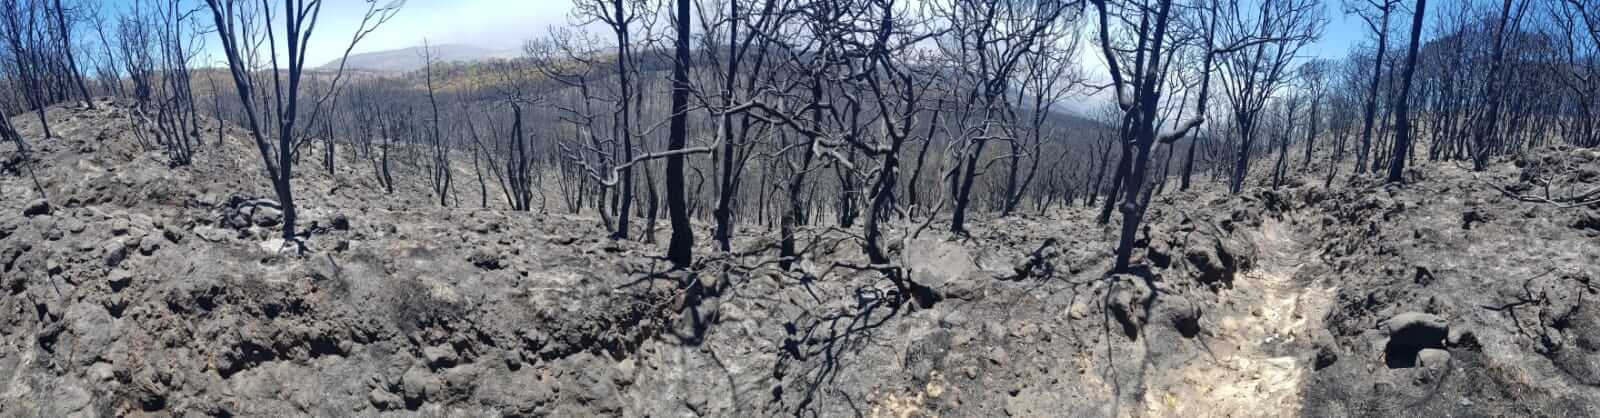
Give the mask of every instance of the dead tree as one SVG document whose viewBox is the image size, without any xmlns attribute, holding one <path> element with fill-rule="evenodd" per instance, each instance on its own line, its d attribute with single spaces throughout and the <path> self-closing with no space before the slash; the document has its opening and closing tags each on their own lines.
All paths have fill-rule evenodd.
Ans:
<svg viewBox="0 0 1600 418">
<path fill-rule="evenodd" d="M 61 0 L 53 0 L 54 20 L 59 36 L 61 54 L 67 65 L 66 72 L 73 82 L 83 99 L 84 105 L 93 110 L 92 98 L 79 70 L 72 45 L 72 26 L 67 16 L 67 10 L 63 6 Z"/>
<path fill-rule="evenodd" d="M 1317 59 L 1306 62 L 1299 67 L 1298 79 L 1302 81 L 1304 91 L 1310 101 L 1305 140 L 1305 153 L 1301 168 L 1309 168 L 1313 155 L 1316 138 L 1320 135 L 1319 128 L 1321 121 L 1321 110 L 1327 91 L 1332 63 L 1325 59 Z"/>
<path fill-rule="evenodd" d="M 1242 5 L 1235 3 L 1228 7 L 1230 14 L 1221 28 L 1229 36 L 1242 39 L 1252 37 L 1274 40 L 1270 42 L 1260 42 L 1229 55 L 1222 62 L 1220 72 L 1225 94 L 1239 137 L 1239 141 L 1229 189 L 1234 194 L 1240 193 L 1248 175 L 1257 136 L 1259 117 L 1269 100 L 1283 88 L 1292 74 L 1290 68 L 1301 47 L 1308 44 L 1319 35 L 1322 25 L 1318 3 L 1302 0 L 1263 1 L 1257 9 L 1254 4 L 1242 6 L 1256 8 L 1257 14 L 1250 17 L 1241 15 Z"/>
<path fill-rule="evenodd" d="M 575 0 L 572 17 L 587 22 L 599 22 L 609 29 L 614 38 L 614 67 L 617 79 L 617 94 L 611 114 L 611 141 L 615 141 L 620 161 L 631 161 L 634 157 L 635 113 L 632 108 L 637 86 L 637 66 L 634 48 L 636 30 L 640 30 L 645 18 L 650 17 L 655 6 L 644 0 Z M 617 225 L 612 235 L 612 239 L 628 239 L 630 235 L 630 222 L 634 200 L 634 177 L 631 165 L 620 165 L 621 184 L 617 191 L 618 207 L 616 211 Z"/>
<path fill-rule="evenodd" d="M 976 115 L 963 130 L 962 135 L 966 141 L 962 167 L 953 180 L 955 184 L 951 232 L 966 235 L 965 223 L 970 206 L 971 194 L 976 179 L 989 166 L 984 161 L 984 148 L 990 141 L 1016 141 L 1013 116 L 1008 96 L 1015 72 L 1025 56 L 1031 54 L 1042 36 L 1053 28 L 1064 12 L 1081 9 L 1082 2 L 1055 1 L 1032 3 L 1019 3 L 996 0 L 948 0 L 949 4 L 938 4 L 940 14 L 951 24 L 948 37 L 940 42 L 940 47 L 951 60 L 963 63 L 957 70 L 968 91 L 962 94 L 966 109 Z"/>
<path fill-rule="evenodd" d="M 37 193 L 38 193 L 41 199 L 48 199 L 48 194 L 35 173 L 32 157 L 26 142 L 11 124 L 9 118 L 0 113 L 0 142 L 4 142 L 8 141 L 13 143 L 17 149 L 17 153 L 16 157 L 21 165 L 26 169 Z"/>
<path fill-rule="evenodd" d="M 1497 148 L 1499 144 L 1494 138 L 1497 133 L 1497 127 L 1502 116 L 1500 110 L 1504 99 L 1501 92 L 1504 82 L 1501 74 L 1504 67 L 1506 44 L 1508 36 L 1517 33 L 1522 12 L 1517 12 L 1513 18 L 1513 8 L 1514 0 L 1503 0 L 1495 31 L 1492 34 L 1493 50 L 1489 69 L 1486 77 L 1485 98 L 1488 102 L 1487 110 L 1477 116 L 1476 127 L 1472 135 L 1472 158 L 1474 171 L 1481 171 L 1485 169 L 1493 148 Z"/>
<path fill-rule="evenodd" d="M 1592 147 L 1600 146 L 1600 3 L 1593 0 L 1565 0 L 1549 12 L 1552 21 L 1550 38 L 1554 40 L 1559 49 L 1562 62 L 1559 81 L 1569 94 L 1576 117 L 1568 118 L 1565 124 L 1568 138 L 1574 145 Z"/>
<path fill-rule="evenodd" d="M 1416 0 L 1413 12 L 1413 18 L 1410 36 L 1410 41 L 1402 75 L 1402 83 L 1400 92 L 1396 97 L 1396 135 L 1387 178 L 1389 182 L 1401 182 L 1404 168 L 1410 153 L 1412 131 L 1409 110 L 1411 86 L 1416 65 L 1418 49 L 1422 41 L 1421 34 L 1426 6 L 1426 0 Z"/>
<path fill-rule="evenodd" d="M 1045 158 L 1043 146 L 1057 106 L 1063 99 L 1086 81 L 1073 60 L 1078 54 L 1080 40 L 1077 16 L 1058 19 L 1055 27 L 1042 34 L 1035 51 L 1023 57 L 1020 85 L 1015 103 L 1024 104 L 1028 115 L 1026 136 L 1012 140 L 1002 216 L 1010 216 L 1017 207 L 1039 171 L 1040 164 Z M 1021 157 L 1029 155 L 1030 165 L 1025 176 L 1019 176 Z"/>
<path fill-rule="evenodd" d="M 322 4 L 320 0 L 305 2 L 287 2 L 282 10 L 273 10 L 265 3 L 259 10 L 245 0 L 206 0 L 240 100 L 250 132 L 277 197 L 283 217 L 282 236 L 286 242 L 294 242 L 300 250 L 305 249 L 295 232 L 297 214 L 291 183 L 301 84 L 307 45 L 318 21 Z M 256 69 L 250 65 L 258 55 L 264 37 L 271 64 L 266 78 L 273 82 L 271 90 L 263 93 L 257 86 Z M 370 19 L 376 9 L 392 14 L 399 7 L 399 3 L 392 3 L 380 10 L 376 3 L 369 3 L 367 16 L 358 27 L 351 48 L 369 28 L 384 21 L 374 22 Z M 275 107 L 257 110 L 257 100 L 262 100 L 272 96 Z M 286 44 L 281 56 L 288 62 L 280 66 L 278 44 L 280 37 Z M 273 24 L 282 24 L 282 33 L 272 30 Z M 342 65 L 334 80 L 342 74 Z M 276 134 L 276 143 L 270 138 Z"/>
<path fill-rule="evenodd" d="M 671 102 L 671 116 L 667 152 L 680 152 L 685 149 L 687 140 L 687 123 L 689 84 L 688 70 L 691 65 L 690 30 L 690 0 L 676 0 L 676 9 L 673 15 L 673 23 L 675 28 Z M 670 222 L 672 228 L 667 257 L 676 268 L 687 268 L 691 266 L 694 241 L 694 236 L 685 199 L 684 158 L 683 154 L 673 154 L 666 157 L 666 197 Z M 621 230 L 626 231 L 626 220 L 620 222 Z M 625 209 L 622 216 L 628 216 Z"/>
<path fill-rule="evenodd" d="M 47 91 L 46 81 L 44 44 L 40 39 L 40 18 L 38 14 L 44 7 L 34 2 L 39 0 L 3 0 L 0 4 L 0 34 L 12 59 L 13 76 L 23 93 L 28 108 L 36 110 L 45 139 L 53 137 L 46 114 L 46 108 L 53 103 Z"/>
<path fill-rule="evenodd" d="M 1388 43 L 1389 21 L 1393 12 L 1399 5 L 1402 0 L 1345 0 L 1344 9 L 1345 14 L 1357 14 L 1376 36 L 1376 50 L 1371 77 L 1365 104 L 1360 146 L 1355 167 L 1355 174 L 1365 174 L 1372 143 L 1372 132 L 1377 109 L 1380 82 L 1382 78 L 1384 61 Z"/>
<path fill-rule="evenodd" d="M 453 178 L 451 164 L 449 140 L 441 133 L 440 128 L 441 120 L 435 90 L 434 79 L 435 63 L 431 45 L 425 40 L 419 52 L 425 67 L 425 78 L 426 94 L 431 114 L 430 124 L 431 132 L 429 137 L 432 151 L 432 158 L 429 165 L 431 185 L 441 207 L 449 206 L 448 198 Z"/>
<path fill-rule="evenodd" d="M 1211 34 L 1217 33 L 1221 5 L 1214 0 L 1204 7 L 1193 9 L 1176 8 L 1172 1 L 1159 1 L 1147 6 L 1119 5 L 1115 12 L 1118 32 L 1125 37 L 1120 44 L 1113 41 L 1113 11 L 1105 0 L 1093 0 L 1099 23 L 1099 39 L 1112 81 L 1111 87 L 1122 115 L 1118 133 L 1124 156 L 1118 171 L 1123 174 L 1119 208 L 1123 218 L 1115 265 L 1115 271 L 1125 271 L 1130 267 L 1135 238 L 1148 202 L 1143 192 L 1152 147 L 1158 143 L 1170 144 L 1186 136 L 1205 120 L 1206 103 L 1209 93 L 1211 61 L 1219 54 L 1228 54 L 1270 43 L 1289 42 L 1311 37 L 1318 25 L 1308 25 L 1307 21 L 1317 21 L 1310 1 L 1287 1 L 1262 7 L 1257 23 L 1266 22 L 1263 26 L 1277 29 L 1269 31 L 1233 33 L 1220 44 L 1209 34 L 1201 55 L 1202 80 L 1196 102 L 1195 115 L 1168 130 L 1157 132 L 1166 61 L 1180 56 L 1181 44 L 1169 40 L 1176 15 L 1186 10 L 1204 12 L 1208 16 L 1199 18 Z M 1236 3 L 1228 10 L 1230 19 L 1244 19 Z M 1121 65 L 1125 58 L 1132 58 L 1133 67 L 1125 70 Z M 1250 28 L 1250 24 L 1240 24 L 1237 28 Z"/>
<path fill-rule="evenodd" d="M 741 11 L 741 0 L 727 0 L 728 13 L 723 15 L 701 11 L 702 30 L 708 34 L 727 33 L 727 42 L 720 49 L 714 44 L 716 37 L 706 36 L 706 57 L 711 67 L 720 69 L 712 74 L 720 77 L 721 93 L 718 101 L 704 100 L 710 107 L 731 108 L 745 99 L 739 96 L 754 95 L 758 88 L 757 83 L 770 75 L 763 72 L 768 70 L 767 52 L 774 41 L 770 34 L 792 14 L 779 12 L 777 0 L 758 0 L 759 8 L 752 11 Z M 719 179 L 717 205 L 713 212 L 716 223 L 713 237 L 722 251 L 729 251 L 741 174 L 751 156 L 749 139 L 755 120 L 748 114 L 740 114 L 735 124 L 735 114 L 723 112 L 723 118 L 717 122 L 722 149 L 718 156 Z M 713 51 L 726 48 L 727 53 L 725 58 Z"/>
</svg>

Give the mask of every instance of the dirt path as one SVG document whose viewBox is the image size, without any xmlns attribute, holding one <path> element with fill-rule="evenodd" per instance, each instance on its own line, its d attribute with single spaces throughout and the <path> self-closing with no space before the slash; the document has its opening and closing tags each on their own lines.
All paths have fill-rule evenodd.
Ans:
<svg viewBox="0 0 1600 418">
<path fill-rule="evenodd" d="M 1295 274 L 1313 257 L 1285 221 L 1268 221 L 1252 236 L 1259 248 L 1255 267 L 1236 280 L 1235 289 L 1229 290 L 1248 308 L 1247 313 L 1210 318 L 1207 324 L 1213 335 L 1202 341 L 1211 354 L 1210 358 L 1200 357 L 1176 373 L 1184 384 L 1173 392 L 1146 394 L 1148 416 L 1217 417 L 1290 417 L 1299 415 L 1301 383 L 1311 366 L 1300 354 L 1305 351 L 1280 350 L 1279 347 L 1295 347 L 1308 343 L 1314 323 L 1310 319 L 1325 316 L 1334 292 L 1319 283 L 1294 283 Z"/>
</svg>

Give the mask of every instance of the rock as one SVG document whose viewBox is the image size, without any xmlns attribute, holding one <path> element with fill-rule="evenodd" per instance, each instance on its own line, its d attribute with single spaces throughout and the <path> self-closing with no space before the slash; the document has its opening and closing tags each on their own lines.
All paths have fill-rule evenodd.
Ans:
<svg viewBox="0 0 1600 418">
<path fill-rule="evenodd" d="M 471 254 L 468 259 L 472 264 L 482 269 L 489 270 L 498 270 L 504 267 L 503 258 L 499 253 L 493 250 L 480 247 L 474 250 Z"/>
<path fill-rule="evenodd" d="M 131 273 L 125 270 L 118 269 L 113 271 L 107 275 L 105 279 L 107 283 L 114 291 L 118 291 L 124 288 L 130 284 L 133 277 Z"/>
<path fill-rule="evenodd" d="M 1322 370 L 1336 363 L 1338 359 L 1337 353 L 1331 345 L 1327 344 L 1318 344 L 1313 362 L 1314 370 Z"/>
<path fill-rule="evenodd" d="M 1455 348 L 1474 348 L 1480 346 L 1473 331 L 1456 327 L 1449 330 L 1446 341 L 1448 347 Z"/>
<path fill-rule="evenodd" d="M 24 207 L 23 215 L 29 217 L 51 214 L 52 208 L 47 199 L 42 199 L 42 198 L 31 201 Z"/>
<path fill-rule="evenodd" d="M 200 238 L 206 241 L 215 243 L 229 240 L 236 236 L 234 232 L 224 229 L 207 226 L 196 226 L 193 230 Z"/>
<path fill-rule="evenodd" d="M 111 241 L 102 247 L 102 261 L 104 266 L 114 268 L 121 264 L 127 257 L 127 247 L 121 239 Z"/>
<path fill-rule="evenodd" d="M 68 308 L 64 319 L 67 323 L 72 337 L 70 343 L 71 357 L 81 365 L 86 366 L 94 364 L 111 344 L 116 335 L 115 321 L 105 309 L 95 303 L 81 302 Z"/>
<path fill-rule="evenodd" d="M 963 310 L 952 310 L 943 317 L 939 322 L 940 326 L 944 328 L 953 328 L 960 327 L 971 321 L 969 317 Z"/>
<path fill-rule="evenodd" d="M 372 389 L 368 395 L 369 402 L 377 409 L 381 411 L 396 410 L 404 407 L 404 401 L 400 396 L 390 392 L 381 387 Z"/>
<path fill-rule="evenodd" d="M 86 375 L 93 382 L 111 382 L 115 377 L 115 369 L 111 364 L 104 362 L 97 362 L 90 367 Z"/>
<path fill-rule="evenodd" d="M 342 213 L 333 216 L 330 222 L 331 226 L 336 230 L 345 231 L 349 230 L 351 227 L 350 221 L 348 216 Z"/>
<path fill-rule="evenodd" d="M 614 383 L 620 386 L 629 386 L 634 382 L 637 366 L 636 360 L 630 357 L 616 363 L 616 373 L 613 375 L 615 380 Z"/>
<path fill-rule="evenodd" d="M 1239 268 L 1235 255 L 1218 239 L 1201 240 L 1186 249 L 1185 258 L 1198 273 L 1197 280 L 1202 283 L 1209 284 L 1231 284 Z"/>
<path fill-rule="evenodd" d="M 285 247 L 287 241 L 281 238 L 274 238 L 258 243 L 258 247 L 263 251 L 275 255 L 280 253 Z"/>
<path fill-rule="evenodd" d="M 1131 338 L 1136 339 L 1140 329 L 1147 319 L 1143 303 L 1150 298 L 1151 289 L 1144 283 L 1144 279 L 1129 275 L 1117 275 L 1112 278 L 1113 284 L 1111 290 L 1109 309 L 1113 317 L 1122 325 L 1124 334 Z"/>
<path fill-rule="evenodd" d="M 162 237 L 173 243 L 182 243 L 184 239 L 184 236 L 181 231 L 172 225 L 169 224 L 162 227 Z"/>
<path fill-rule="evenodd" d="M 1434 369 L 1441 369 L 1447 367 L 1451 357 L 1449 351 L 1442 349 L 1431 348 L 1420 350 L 1417 356 L 1417 362 L 1419 367 Z"/>
<path fill-rule="evenodd" d="M 147 234 L 139 241 L 139 249 L 140 253 L 147 256 L 152 254 L 156 251 L 160 249 L 163 239 L 154 234 Z"/>
<path fill-rule="evenodd" d="M 1073 320 L 1080 320 L 1088 316 L 1090 307 L 1089 309 L 1088 305 L 1080 301 L 1075 301 L 1068 307 L 1067 311 L 1068 317 Z"/>
<path fill-rule="evenodd" d="M 441 379 L 424 368 L 420 367 L 412 367 L 402 375 L 400 385 L 402 390 L 402 394 L 407 405 L 419 405 L 428 399 L 429 394 L 439 393 L 443 387 Z"/>
<path fill-rule="evenodd" d="M 456 365 L 459 359 L 456 350 L 447 344 L 442 344 L 423 348 L 423 354 L 428 363 L 429 367 L 436 369 L 452 367 Z"/>
<path fill-rule="evenodd" d="M 127 235 L 131 227 L 130 222 L 125 218 L 119 217 L 112 220 L 110 231 L 115 236 Z"/>
<path fill-rule="evenodd" d="M 1447 322 L 1435 315 L 1417 312 L 1407 312 L 1392 317 L 1384 323 L 1384 330 L 1389 336 L 1392 343 L 1419 348 L 1441 348 L 1449 332 L 1449 326 Z"/>
<path fill-rule="evenodd" d="M 952 345 L 951 333 L 944 329 L 937 329 L 918 338 L 909 344 L 902 355 L 903 363 L 903 370 L 907 371 L 915 379 L 921 379 L 927 377 L 932 372 L 942 367 Z"/>
<path fill-rule="evenodd" d="M 1200 333 L 1201 329 L 1200 319 L 1202 315 L 1200 308 L 1186 297 L 1176 294 L 1163 294 L 1156 301 L 1154 309 L 1160 317 L 1166 321 L 1185 338 L 1194 338 Z"/>
<path fill-rule="evenodd" d="M 279 225 L 283 220 L 283 213 L 279 209 L 266 206 L 257 206 L 250 219 L 257 225 L 264 227 L 273 227 Z"/>
<path fill-rule="evenodd" d="M 967 249 L 954 242 L 926 239 L 910 240 L 906 245 L 905 256 L 906 267 L 912 271 L 912 280 L 935 289 L 943 289 L 948 282 L 956 281 L 979 271 L 973 257 Z"/>
<path fill-rule="evenodd" d="M 942 286 L 929 286 L 921 282 L 916 283 L 927 287 L 931 290 L 937 292 L 938 298 L 946 298 L 964 300 L 976 300 L 982 296 L 991 278 L 982 273 L 974 273 L 948 279 L 944 281 Z"/>
<path fill-rule="evenodd" d="M 499 223 L 492 220 L 480 220 L 482 219 L 466 223 L 467 228 L 472 231 L 479 234 L 485 234 L 493 232 L 499 229 Z"/>
</svg>

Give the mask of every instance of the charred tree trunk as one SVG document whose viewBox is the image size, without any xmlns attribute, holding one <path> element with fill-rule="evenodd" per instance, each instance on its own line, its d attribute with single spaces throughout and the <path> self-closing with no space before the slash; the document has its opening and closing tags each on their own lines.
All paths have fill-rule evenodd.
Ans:
<svg viewBox="0 0 1600 418">
<path fill-rule="evenodd" d="M 688 69 L 691 62 L 690 31 L 690 0 L 677 0 L 674 21 L 676 27 L 675 54 L 672 76 L 671 114 L 668 151 L 682 150 L 686 146 L 688 96 L 689 90 Z M 680 153 L 666 157 L 666 184 L 668 209 L 672 232 L 668 250 L 668 258 L 675 267 L 686 268 L 691 267 L 694 238 L 685 197 L 684 158 Z M 627 223 L 623 217 L 622 226 Z"/>
<path fill-rule="evenodd" d="M 1409 97 L 1413 79 L 1424 20 L 1426 0 L 1416 0 L 1410 38 L 1405 67 L 1402 74 L 1402 86 L 1396 101 L 1396 135 L 1388 175 L 1388 182 L 1402 182 L 1405 164 L 1410 154 L 1411 132 L 1409 109 Z"/>
</svg>

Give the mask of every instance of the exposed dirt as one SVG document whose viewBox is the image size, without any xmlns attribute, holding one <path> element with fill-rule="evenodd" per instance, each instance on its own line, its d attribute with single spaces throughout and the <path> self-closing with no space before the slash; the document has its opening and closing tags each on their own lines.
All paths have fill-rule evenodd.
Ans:
<svg viewBox="0 0 1600 418">
<path fill-rule="evenodd" d="M 59 138 L 33 140 L 32 165 L 50 198 L 40 201 L 13 145 L 0 147 L 0 416 L 930 416 L 1238 417 L 1273 416 L 1600 416 L 1600 293 L 1600 207 L 1562 204 L 1600 184 L 1600 153 L 1550 148 L 1475 174 L 1447 163 L 1424 165 L 1405 186 L 1359 182 L 1324 190 L 1316 180 L 1228 196 L 1209 190 L 1163 194 L 1150 211 L 1140 270 L 1108 276 L 1115 225 L 1096 225 L 1092 209 L 1068 208 L 1043 216 L 983 220 L 965 238 L 895 222 L 889 232 L 900 265 L 944 298 L 929 309 L 901 303 L 883 274 L 836 265 L 864 263 L 853 237 L 819 226 L 802 232 L 811 253 L 791 271 L 778 270 L 771 230 L 740 230 L 733 255 L 704 248 L 693 271 L 668 271 L 655 244 L 607 240 L 597 220 L 587 216 L 434 207 L 424 181 L 405 181 L 389 196 L 371 179 L 369 164 L 345 152 L 331 174 L 307 159 L 295 180 L 310 252 L 305 257 L 283 252 L 270 188 L 259 178 L 255 151 L 231 130 L 222 144 L 202 147 L 193 166 L 170 168 L 160 150 L 145 150 L 133 138 L 125 111 L 104 102 L 96 111 L 56 107 L 49 112 Z M 29 138 L 37 138 L 36 120 L 13 119 Z M 469 207 L 478 201 L 474 184 L 459 198 Z M 396 179 L 421 178 L 401 164 Z"/>
</svg>

